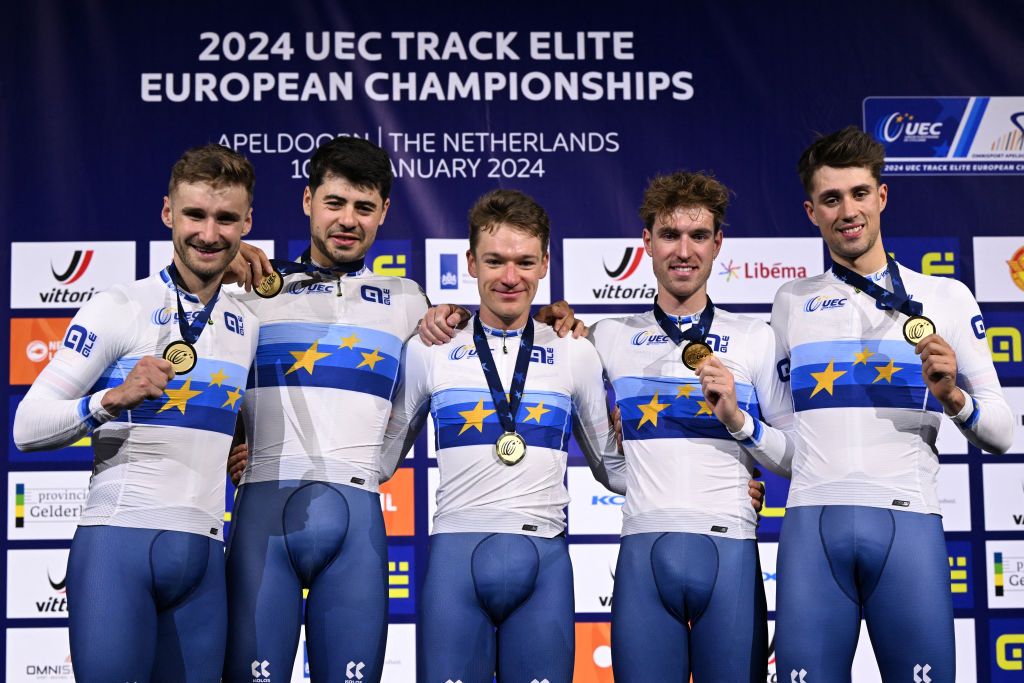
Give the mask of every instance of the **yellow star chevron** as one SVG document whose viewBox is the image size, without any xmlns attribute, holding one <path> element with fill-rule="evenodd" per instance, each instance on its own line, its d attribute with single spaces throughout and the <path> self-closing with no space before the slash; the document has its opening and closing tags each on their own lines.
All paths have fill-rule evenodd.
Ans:
<svg viewBox="0 0 1024 683">
<path fill-rule="evenodd" d="M 709 401 L 699 400 L 697 401 L 700 407 L 700 408 L 696 414 L 697 417 L 703 414 L 709 415 L 713 415 Z"/>
<path fill-rule="evenodd" d="M 165 389 L 164 392 L 167 396 L 168 400 L 158 411 L 158 413 L 173 408 L 177 408 L 183 414 L 185 414 L 186 406 L 189 400 L 202 393 L 201 391 L 193 391 L 190 387 L 191 377 L 189 377 L 179 389 Z"/>
<path fill-rule="evenodd" d="M 527 407 L 528 416 L 525 418 L 524 422 L 533 419 L 538 423 L 540 423 L 540 418 L 551 410 L 544 408 L 543 402 L 540 402 L 536 407 Z"/>
<path fill-rule="evenodd" d="M 360 352 L 364 359 L 360 364 L 356 366 L 357 368 L 365 366 L 369 366 L 371 370 L 374 370 L 376 362 L 381 361 L 384 357 L 378 354 L 379 349 L 375 349 L 370 353 Z"/>
<path fill-rule="evenodd" d="M 285 376 L 301 368 L 306 370 L 309 374 L 313 373 L 314 366 L 316 362 L 330 355 L 330 353 L 323 353 L 318 351 L 318 341 L 315 341 L 307 350 L 299 352 L 293 351 L 288 352 L 295 357 L 296 361 L 285 374 Z"/>
<path fill-rule="evenodd" d="M 677 390 L 676 398 L 682 396 L 688 399 L 695 388 L 695 385 L 691 384 L 687 384 L 683 385 L 678 385 Z"/>
<path fill-rule="evenodd" d="M 483 400 L 480 400 L 472 410 L 466 411 L 460 411 L 459 414 L 466 421 L 459 433 L 460 435 L 469 429 L 475 426 L 481 433 L 483 430 L 482 426 L 485 418 L 490 415 L 495 413 L 495 410 L 487 410 L 483 408 Z"/>
<path fill-rule="evenodd" d="M 236 409 L 236 402 L 241 398 L 242 394 L 240 388 L 235 388 L 235 390 L 228 390 L 227 393 L 228 399 L 222 404 L 221 408 L 228 406 L 229 404 L 232 410 Z"/>
<path fill-rule="evenodd" d="M 216 373 L 211 374 L 210 386 L 222 386 L 222 382 L 227 379 L 227 375 L 223 373 L 223 369 L 219 369 Z"/>
<path fill-rule="evenodd" d="M 355 333 L 353 333 L 347 337 L 341 338 L 341 343 L 338 347 L 339 349 L 346 348 L 350 349 L 354 349 L 356 342 L 357 344 L 360 340 Z"/>
<path fill-rule="evenodd" d="M 855 352 L 856 360 L 854 365 L 863 364 L 867 365 L 867 360 L 875 353 L 870 351 L 866 345 L 861 352 Z"/>
<path fill-rule="evenodd" d="M 891 384 L 893 375 L 904 368 L 900 367 L 894 367 L 894 359 L 890 359 L 889 363 L 883 366 L 881 365 L 875 366 L 875 369 L 878 374 L 872 383 L 878 382 L 879 380 L 884 379 Z"/>
<path fill-rule="evenodd" d="M 810 397 L 812 398 L 820 391 L 824 389 L 831 395 L 833 395 L 834 385 L 835 381 L 848 371 L 836 371 L 834 368 L 834 360 L 831 359 L 826 369 L 820 372 L 814 373 L 810 373 L 817 383 Z"/>
<path fill-rule="evenodd" d="M 649 404 L 644 404 L 638 405 L 643 415 L 637 427 L 638 431 L 646 422 L 652 423 L 654 427 L 657 427 L 658 414 L 669 406 L 667 403 L 663 404 L 658 402 L 658 393 L 655 393 Z"/>
</svg>

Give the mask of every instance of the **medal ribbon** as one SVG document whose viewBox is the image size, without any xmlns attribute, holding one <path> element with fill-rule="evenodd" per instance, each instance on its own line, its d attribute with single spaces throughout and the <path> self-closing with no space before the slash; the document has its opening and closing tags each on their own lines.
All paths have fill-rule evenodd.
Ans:
<svg viewBox="0 0 1024 683">
<path fill-rule="evenodd" d="M 179 287 L 183 287 L 184 283 L 173 261 L 168 267 L 168 273 L 174 285 L 177 299 L 178 321 L 179 329 L 182 339 L 192 345 L 196 344 L 209 320 L 214 307 L 218 300 L 221 288 L 217 289 L 202 311 L 197 313 L 190 324 L 188 323 L 181 299 Z"/>
<path fill-rule="evenodd" d="M 353 261 L 334 265 L 329 268 L 322 268 L 313 263 L 309 248 L 300 257 L 299 262 L 280 259 L 271 259 L 270 261 L 274 269 L 283 277 L 295 273 L 305 273 L 311 275 L 319 275 L 329 277 L 338 277 L 360 271 L 365 267 L 365 259 L 360 259 Z"/>
<path fill-rule="evenodd" d="M 672 341 L 678 345 L 685 341 L 690 342 L 703 342 L 711 327 L 714 317 L 714 304 L 708 296 L 707 304 L 694 325 L 685 330 L 681 330 L 660 307 L 655 299 L 653 311 L 656 320 L 661 328 Z"/>
<path fill-rule="evenodd" d="M 510 400 L 506 398 L 488 342 L 488 337 L 479 318 L 475 316 L 473 330 L 474 344 L 482 367 L 499 420 L 505 432 L 515 432 L 515 417 L 522 401 L 524 388 L 533 346 L 534 332 L 533 321 L 529 318 L 523 331 L 509 392 Z"/>
<path fill-rule="evenodd" d="M 922 315 L 923 305 L 919 302 L 911 300 L 907 293 L 897 263 L 887 252 L 886 256 L 888 272 L 892 280 L 893 290 L 892 292 L 874 282 L 834 261 L 832 265 L 832 272 L 837 279 L 862 291 L 877 301 L 877 307 L 883 310 L 896 310 L 908 316 Z"/>
</svg>

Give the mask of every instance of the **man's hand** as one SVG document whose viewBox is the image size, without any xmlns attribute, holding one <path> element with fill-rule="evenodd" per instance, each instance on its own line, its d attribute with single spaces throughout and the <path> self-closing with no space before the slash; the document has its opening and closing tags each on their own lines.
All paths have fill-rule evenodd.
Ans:
<svg viewBox="0 0 1024 683">
<path fill-rule="evenodd" d="M 765 492 L 764 483 L 753 479 L 748 481 L 748 494 L 751 499 L 751 504 L 755 511 L 760 513 L 763 507 Z M 761 473 L 755 467 L 753 474 L 756 477 L 761 476 Z"/>
<path fill-rule="evenodd" d="M 571 332 L 574 339 L 587 335 L 588 329 L 584 323 L 574 317 L 574 311 L 565 300 L 560 301 L 544 306 L 538 310 L 534 318 L 537 322 L 552 326 L 559 337 L 564 337 Z"/>
<path fill-rule="evenodd" d="M 463 307 L 451 304 L 441 304 L 428 309 L 418 324 L 417 331 L 422 342 L 428 346 L 448 344 L 454 337 L 457 330 L 463 328 L 471 317 L 470 312 Z"/>
<path fill-rule="evenodd" d="M 239 250 L 225 272 L 222 282 L 226 284 L 236 283 L 244 287 L 246 292 L 250 292 L 254 283 L 258 283 L 274 271 L 268 257 L 262 250 L 243 241 L 240 245 Z"/>
<path fill-rule="evenodd" d="M 236 445 L 231 449 L 227 462 L 227 472 L 230 477 L 233 484 L 237 486 L 244 470 L 247 464 L 248 452 L 247 444 L 243 442 Z"/>
<path fill-rule="evenodd" d="M 146 400 L 161 398 L 168 383 L 176 375 L 170 361 L 152 356 L 145 356 L 140 359 L 129 373 L 122 384 L 109 390 L 102 398 L 101 405 L 107 412 L 116 417 L 124 410 L 134 408 Z"/>
<path fill-rule="evenodd" d="M 927 388 L 943 406 L 947 415 L 957 415 L 966 403 L 963 394 L 956 384 L 957 372 L 957 364 L 955 352 L 945 340 L 936 333 L 923 338 L 916 346 L 915 351 L 922 359 L 922 375 Z"/>
<path fill-rule="evenodd" d="M 698 365 L 696 373 L 701 383 L 702 392 L 709 406 L 714 414 L 730 432 L 740 431 L 744 422 L 744 416 L 738 405 L 735 393 L 735 384 L 733 375 L 718 357 L 712 355 L 708 357 Z"/>
</svg>

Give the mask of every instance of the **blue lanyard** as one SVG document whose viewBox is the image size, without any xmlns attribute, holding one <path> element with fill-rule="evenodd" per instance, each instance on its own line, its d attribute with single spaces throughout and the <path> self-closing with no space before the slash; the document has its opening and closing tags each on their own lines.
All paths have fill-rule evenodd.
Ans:
<svg viewBox="0 0 1024 683">
<path fill-rule="evenodd" d="M 177 299 L 178 320 L 179 330 L 183 340 L 193 345 L 197 342 L 209 320 L 214 307 L 218 300 L 220 292 L 219 286 L 203 310 L 197 313 L 190 324 L 188 323 L 181 299 L 178 283 L 183 281 L 173 261 L 167 269 L 174 286 Z"/>
<path fill-rule="evenodd" d="M 714 317 L 714 304 L 708 296 L 706 306 L 699 317 L 695 325 L 685 330 L 680 329 L 671 320 L 655 300 L 653 311 L 656 320 L 661 328 L 672 341 L 678 345 L 685 341 L 692 342 L 702 342 L 709 333 Z"/>
<path fill-rule="evenodd" d="M 500 422 L 505 432 L 515 432 L 515 418 L 520 406 L 533 347 L 534 331 L 533 321 L 529 318 L 523 331 L 509 392 L 510 400 L 506 398 L 488 342 L 488 337 L 478 316 L 474 320 L 474 344 Z"/>
<path fill-rule="evenodd" d="M 909 316 L 917 316 L 923 313 L 923 305 L 919 302 L 911 300 L 907 293 L 897 264 L 893 258 L 886 253 L 887 268 L 892 280 L 893 290 L 892 292 L 859 274 L 833 261 L 832 270 L 835 277 L 841 281 L 860 290 L 876 300 L 878 308 L 885 310 L 896 310 Z"/>
</svg>

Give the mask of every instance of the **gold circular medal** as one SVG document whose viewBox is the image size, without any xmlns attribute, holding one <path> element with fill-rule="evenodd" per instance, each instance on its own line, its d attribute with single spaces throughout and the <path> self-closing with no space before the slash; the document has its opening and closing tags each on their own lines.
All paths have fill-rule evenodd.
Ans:
<svg viewBox="0 0 1024 683">
<path fill-rule="evenodd" d="M 256 294 L 262 298 L 273 298 L 282 290 L 283 284 L 283 278 L 276 270 L 264 278 L 257 284 L 253 288 Z"/>
<path fill-rule="evenodd" d="M 194 347 L 187 342 L 180 340 L 171 343 L 166 347 L 163 353 L 163 358 L 171 363 L 176 375 L 181 375 L 189 373 L 195 366 L 197 361 L 197 355 Z"/>
<path fill-rule="evenodd" d="M 700 363 L 714 354 L 711 349 L 706 343 L 698 341 L 692 341 L 685 346 L 682 353 L 682 360 L 685 366 L 691 370 L 696 370 Z"/>
<path fill-rule="evenodd" d="M 928 318 L 924 316 L 911 316 L 905 323 L 903 329 L 904 336 L 908 343 L 915 346 L 924 338 L 936 332 L 935 324 Z"/>
<path fill-rule="evenodd" d="M 498 458 L 505 464 L 510 466 L 518 464 L 524 457 L 526 453 L 526 443 L 522 436 L 515 432 L 504 432 L 495 445 L 495 451 Z"/>
</svg>

